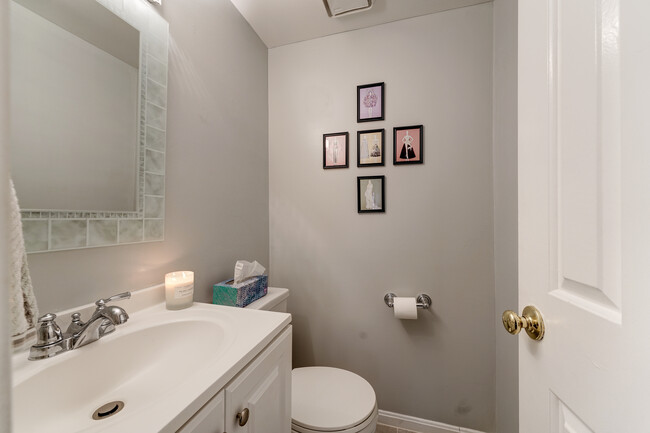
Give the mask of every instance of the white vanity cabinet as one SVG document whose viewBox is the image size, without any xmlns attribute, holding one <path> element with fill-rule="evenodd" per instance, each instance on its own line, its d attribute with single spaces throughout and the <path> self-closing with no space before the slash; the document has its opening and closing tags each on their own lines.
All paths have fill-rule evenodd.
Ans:
<svg viewBox="0 0 650 433">
<path fill-rule="evenodd" d="M 226 433 L 288 433 L 291 429 L 291 328 L 289 327 L 280 336 L 231 382 L 225 389 L 226 417 Z M 244 420 L 238 419 L 238 414 L 245 419 L 246 415 L 243 411 L 247 411 L 248 419 L 243 427 Z"/>
<path fill-rule="evenodd" d="M 290 325 L 277 337 L 218 393 L 195 414 L 177 433 L 286 433 L 291 431 L 291 344 L 292 330 Z"/>
<path fill-rule="evenodd" d="M 221 433 L 225 432 L 225 419 L 224 421 L 225 411 L 224 390 L 222 390 L 207 403 L 195 414 L 191 418 L 177 433 Z"/>
</svg>

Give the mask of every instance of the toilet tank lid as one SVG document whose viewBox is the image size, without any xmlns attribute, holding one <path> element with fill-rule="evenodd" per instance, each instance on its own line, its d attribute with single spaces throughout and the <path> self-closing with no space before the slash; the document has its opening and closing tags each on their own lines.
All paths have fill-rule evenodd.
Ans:
<svg viewBox="0 0 650 433">
<path fill-rule="evenodd" d="M 305 428 L 320 431 L 336 431 L 351 428 L 364 422 L 374 411 L 376 404 L 376 397 L 372 386 L 363 378 L 351 372 L 337 368 L 325 367 L 305 367 L 292 370 L 292 415 L 293 423 Z"/>
<path fill-rule="evenodd" d="M 270 310 L 276 306 L 280 303 L 288 298 L 289 294 L 289 290 L 285 288 L 269 287 L 266 295 L 259 299 L 253 302 L 245 307 L 251 309 L 266 310 Z"/>
</svg>

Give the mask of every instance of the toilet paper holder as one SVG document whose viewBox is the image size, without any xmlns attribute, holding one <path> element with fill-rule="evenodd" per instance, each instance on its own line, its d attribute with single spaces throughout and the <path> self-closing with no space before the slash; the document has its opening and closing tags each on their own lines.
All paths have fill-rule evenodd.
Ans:
<svg viewBox="0 0 650 433">
<path fill-rule="evenodd" d="M 430 296 L 426 294 L 419 294 L 416 299 L 416 304 L 417 308 L 424 309 L 429 309 L 432 303 Z M 394 298 L 397 296 L 393 293 L 387 293 L 384 297 L 384 301 L 389 308 L 393 308 L 394 304 Z"/>
</svg>

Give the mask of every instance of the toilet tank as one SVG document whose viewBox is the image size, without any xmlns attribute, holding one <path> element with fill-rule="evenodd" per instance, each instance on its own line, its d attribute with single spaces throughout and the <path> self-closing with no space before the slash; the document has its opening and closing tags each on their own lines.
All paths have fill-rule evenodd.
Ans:
<svg viewBox="0 0 650 433">
<path fill-rule="evenodd" d="M 266 295 L 263 297 L 249 304 L 244 308 L 280 312 L 287 312 L 287 299 L 289 295 L 289 290 L 284 288 L 269 287 Z"/>
</svg>

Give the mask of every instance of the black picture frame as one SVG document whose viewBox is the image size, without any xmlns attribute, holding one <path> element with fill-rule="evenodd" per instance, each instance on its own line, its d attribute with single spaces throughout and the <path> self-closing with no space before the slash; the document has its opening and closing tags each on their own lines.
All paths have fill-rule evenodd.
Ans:
<svg viewBox="0 0 650 433">
<path fill-rule="evenodd" d="M 330 169 L 349 168 L 349 132 L 339 132 L 335 133 L 323 134 L 323 169 Z M 345 152 L 344 150 L 345 158 L 345 164 L 335 163 L 331 163 L 332 160 L 337 161 L 338 157 L 340 156 L 340 152 L 336 150 L 336 154 L 334 148 L 330 149 L 328 148 L 329 144 L 330 137 L 335 139 L 339 137 L 345 137 Z M 330 151 L 329 158 L 330 163 L 328 165 L 328 151 Z M 334 142 L 338 147 L 338 141 L 334 140 Z"/>
<path fill-rule="evenodd" d="M 419 164 L 423 164 L 424 144 L 423 125 L 412 125 L 414 126 L 393 127 L 393 165 Z M 400 131 L 407 131 L 405 134 L 410 135 L 409 131 L 418 131 L 417 140 L 415 147 L 412 143 L 415 139 L 409 143 L 401 143 L 405 138 L 399 139 L 398 137 Z M 399 144 L 405 144 L 402 146 Z M 410 146 L 410 148 L 404 146 Z M 410 155 L 414 155 L 409 158 Z"/>
<path fill-rule="evenodd" d="M 357 123 L 380 121 L 385 119 L 385 85 L 384 81 L 379 83 L 374 83 L 357 86 Z M 366 107 L 364 100 L 368 92 L 363 92 L 365 89 L 379 87 L 380 87 L 379 103 L 380 111 L 379 116 L 372 116 L 372 111 L 375 106 L 371 107 Z M 369 110 L 370 112 L 368 116 L 363 112 Z M 362 92 L 366 93 L 362 99 Z"/>
<path fill-rule="evenodd" d="M 357 205 L 358 213 L 384 213 L 386 208 L 385 195 L 385 191 L 386 183 L 384 175 L 380 175 L 376 176 L 357 176 Z M 381 187 L 381 206 L 376 208 L 368 209 L 365 195 L 368 188 L 368 183 L 364 183 L 366 181 L 379 180 Z M 372 203 L 376 206 L 377 204 L 377 196 L 373 195 Z M 374 182 L 373 185 L 372 192 L 376 194 L 374 190 Z"/>
<path fill-rule="evenodd" d="M 362 167 L 385 166 L 385 129 L 377 129 L 357 131 L 357 167 Z M 379 147 L 380 157 L 380 162 L 362 162 L 362 144 L 364 135 L 380 135 L 381 143 Z M 371 159 L 374 151 L 373 143 L 369 143 L 366 139 L 366 148 L 365 152 L 369 155 L 367 159 Z"/>
</svg>

